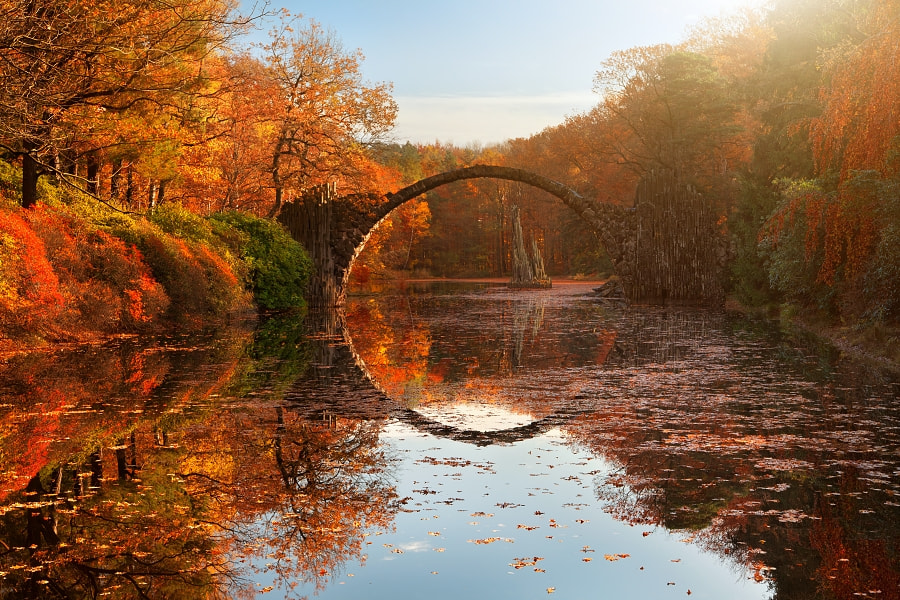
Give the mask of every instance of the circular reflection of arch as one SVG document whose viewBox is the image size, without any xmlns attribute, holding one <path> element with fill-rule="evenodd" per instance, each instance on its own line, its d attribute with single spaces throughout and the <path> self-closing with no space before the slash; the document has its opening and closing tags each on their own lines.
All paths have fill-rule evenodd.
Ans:
<svg viewBox="0 0 900 600">
<path fill-rule="evenodd" d="M 537 420 L 521 425 L 501 429 L 487 430 L 471 429 L 459 427 L 442 422 L 413 409 L 399 406 L 389 412 L 395 418 L 419 431 L 439 437 L 480 446 L 487 446 L 497 444 L 512 444 L 533 438 L 561 425 L 580 415 L 592 412 L 587 410 L 560 410 Z M 342 318 L 341 324 L 345 343 L 354 363 L 347 368 L 356 370 L 379 394 L 383 399 L 394 404 L 398 404 L 380 384 L 368 368 L 362 356 L 355 350 L 349 330 Z"/>
</svg>

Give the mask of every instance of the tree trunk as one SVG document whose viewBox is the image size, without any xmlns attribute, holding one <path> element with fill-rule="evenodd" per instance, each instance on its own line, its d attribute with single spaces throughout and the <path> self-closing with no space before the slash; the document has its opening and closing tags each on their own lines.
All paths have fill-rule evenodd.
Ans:
<svg viewBox="0 0 900 600">
<path fill-rule="evenodd" d="M 86 158 L 87 164 L 87 192 L 94 195 L 99 195 L 99 180 L 100 162 L 99 158 L 95 152 L 88 153 Z"/>
<path fill-rule="evenodd" d="M 110 194 L 113 199 L 118 200 L 120 199 L 121 188 L 121 176 L 122 162 L 120 158 L 113 161 L 110 182 Z"/>
<path fill-rule="evenodd" d="M 39 175 L 37 163 L 28 151 L 31 144 L 26 144 L 26 151 L 23 155 L 22 176 L 22 198 L 21 203 L 24 208 L 32 208 L 37 202 L 37 184 Z"/>
<path fill-rule="evenodd" d="M 134 198 L 134 192 L 133 169 L 130 163 L 127 166 L 126 184 L 125 201 L 126 205 L 130 207 L 132 206 Z"/>
</svg>

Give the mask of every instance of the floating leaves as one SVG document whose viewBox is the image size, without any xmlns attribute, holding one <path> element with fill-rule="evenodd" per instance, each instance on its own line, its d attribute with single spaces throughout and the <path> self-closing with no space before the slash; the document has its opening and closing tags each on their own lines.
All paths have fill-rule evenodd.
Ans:
<svg viewBox="0 0 900 600">
<path fill-rule="evenodd" d="M 604 554 L 604 559 L 608 561 L 613 562 L 630 557 L 630 554 L 624 553 L 617 554 Z"/>
<path fill-rule="evenodd" d="M 531 558 L 515 558 L 510 565 L 516 569 L 521 569 L 525 567 L 532 567 L 536 566 L 538 562 L 544 560 L 544 558 L 536 556 Z"/>
<path fill-rule="evenodd" d="M 508 543 L 514 543 L 514 540 L 509 538 L 491 537 L 479 539 L 474 539 L 466 540 L 470 543 L 473 543 L 479 545 L 485 545 L 500 541 L 504 541 Z"/>
</svg>

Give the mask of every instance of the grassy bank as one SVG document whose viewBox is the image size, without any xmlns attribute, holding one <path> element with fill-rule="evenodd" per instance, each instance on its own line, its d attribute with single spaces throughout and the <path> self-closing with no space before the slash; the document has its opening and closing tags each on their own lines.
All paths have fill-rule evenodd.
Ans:
<svg viewBox="0 0 900 600">
<path fill-rule="evenodd" d="M 15 181 L 3 185 L 0 181 L 0 351 L 16 351 L 59 342 L 88 340 L 112 334 L 146 332 L 175 327 L 199 327 L 258 310 L 281 310 L 301 307 L 311 265 L 304 251 L 277 223 L 244 213 L 230 212 L 201 217 L 174 204 L 164 204 L 149 215 L 139 215 L 99 203 L 85 194 L 42 184 L 40 204 L 30 209 L 22 209 L 9 189 L 15 189 Z M 18 174 L 6 165 L 5 178 L 14 179 Z"/>
</svg>

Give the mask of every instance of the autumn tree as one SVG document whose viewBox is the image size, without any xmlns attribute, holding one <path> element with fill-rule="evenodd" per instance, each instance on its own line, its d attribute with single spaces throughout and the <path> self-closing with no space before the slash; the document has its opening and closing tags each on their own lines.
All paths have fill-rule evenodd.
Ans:
<svg viewBox="0 0 900 600">
<path fill-rule="evenodd" d="M 32 0 L 9 0 L 0 7 L 0 141 L 9 154 L 23 158 L 22 206 L 35 204 L 37 179 L 42 172 L 61 174 L 60 161 L 72 149 L 67 142 L 85 121 L 106 114 L 142 109 L 164 110 L 171 107 L 190 108 L 180 96 L 194 92 L 202 80 L 202 62 L 236 34 L 249 20 L 234 16 L 235 3 L 230 0 L 175 0 L 171 2 L 136 0 L 83 2 L 70 0 L 49 3 Z M 87 139 L 85 151 L 97 149 Z"/>
<path fill-rule="evenodd" d="M 268 170 L 281 94 L 279 89 L 262 60 L 247 53 L 230 53 L 209 66 L 214 87 L 205 103 L 203 133 L 195 143 L 185 144 L 178 169 L 181 180 L 179 191 L 181 202 L 202 212 L 240 210 L 263 214 L 269 210 L 273 197 L 271 178 Z"/>
<path fill-rule="evenodd" d="M 795 123 L 795 130 L 806 133 L 806 147 L 811 149 L 808 182 L 796 179 L 780 183 L 783 190 L 796 190 L 803 185 L 812 191 L 802 194 L 782 193 L 760 236 L 765 256 L 770 259 L 769 277 L 793 302 L 817 307 L 832 315 L 853 321 L 861 319 L 894 321 L 899 313 L 895 299 L 900 279 L 896 266 L 900 252 L 900 238 L 896 224 L 900 209 L 896 191 L 900 183 L 897 156 L 900 128 L 895 112 L 900 93 L 898 78 L 897 16 L 900 9 L 894 1 L 870 0 L 825 7 L 806 3 L 790 8 L 783 6 L 773 14 L 784 16 L 803 9 L 808 19 L 803 30 L 815 32 L 816 80 L 806 95 L 815 95 L 816 111 Z"/>
<path fill-rule="evenodd" d="M 614 52 L 595 76 L 595 90 L 603 97 L 601 110 L 608 126 L 618 134 L 608 140 L 605 150 L 610 159 L 623 162 L 640 174 L 659 168 L 673 171 L 689 178 L 708 178 L 729 169 L 724 159 L 726 147 L 737 130 L 734 123 L 737 107 L 724 78 L 720 75 L 709 57 L 665 45 Z"/>
<path fill-rule="evenodd" d="M 367 162 L 364 151 L 367 146 L 381 139 L 393 126 L 397 107 L 390 95 L 391 84 L 366 85 L 359 68 L 363 57 L 360 51 L 347 52 L 334 33 L 312 22 L 293 30 L 294 22 L 289 19 L 271 33 L 271 41 L 264 47 L 266 64 L 280 93 L 275 120 L 275 133 L 269 168 L 276 196 L 271 214 L 277 213 L 283 201 L 285 190 L 298 191 L 318 184 L 340 180 L 350 183 L 357 181 Z"/>
</svg>

